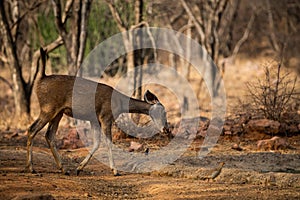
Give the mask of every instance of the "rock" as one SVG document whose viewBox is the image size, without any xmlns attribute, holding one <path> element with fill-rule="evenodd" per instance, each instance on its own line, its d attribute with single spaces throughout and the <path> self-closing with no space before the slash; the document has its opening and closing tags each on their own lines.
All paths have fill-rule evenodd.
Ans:
<svg viewBox="0 0 300 200">
<path fill-rule="evenodd" d="M 295 134 L 299 132 L 300 132 L 299 128 L 298 130 L 299 126 L 298 128 L 297 125 L 291 125 L 289 126 L 287 131 L 289 132 L 287 133 Z"/>
<path fill-rule="evenodd" d="M 246 126 L 245 127 L 246 132 L 248 133 L 255 132 L 268 134 L 272 135 L 274 134 L 278 134 L 280 129 L 280 123 L 277 121 L 265 119 L 259 119 L 257 120 L 250 120 Z"/>
<path fill-rule="evenodd" d="M 228 131 L 231 131 L 231 126 L 229 125 L 224 125 L 223 127 L 224 133 Z"/>
<path fill-rule="evenodd" d="M 232 135 L 230 136 L 241 134 L 243 131 L 242 125 L 239 121 L 231 119 L 227 119 L 225 122 L 225 124 L 223 126 L 223 131 L 224 135 L 228 135 L 226 136 Z"/>
<path fill-rule="evenodd" d="M 231 149 L 239 151 L 240 151 L 244 150 L 238 145 L 240 144 L 236 143 L 232 145 Z"/>
<path fill-rule="evenodd" d="M 131 143 L 128 151 L 130 152 L 134 151 L 138 151 L 142 149 L 143 145 L 137 142 L 131 141 Z"/>
<path fill-rule="evenodd" d="M 91 197 L 93 196 L 88 193 L 84 193 L 84 197 Z"/>
<path fill-rule="evenodd" d="M 80 138 L 80 137 L 76 129 L 75 130 L 74 128 L 69 131 L 67 136 L 65 137 L 63 137 L 62 142 L 62 146 L 59 148 L 64 149 L 74 149 L 81 148 L 85 146 Z"/>
<path fill-rule="evenodd" d="M 274 142 L 274 150 L 285 149 L 287 149 L 289 146 L 288 140 L 285 138 L 283 138 L 275 136 L 276 137 L 274 137 L 269 140 L 273 140 Z"/>
<path fill-rule="evenodd" d="M 234 135 L 238 135 L 244 132 L 243 125 L 245 124 L 234 124 L 231 129 L 233 134 Z"/>
<path fill-rule="evenodd" d="M 286 138 L 283 138 L 276 136 L 270 139 L 260 140 L 257 143 L 257 149 L 260 150 L 272 150 L 287 149 L 289 146 L 289 144 Z"/>
<path fill-rule="evenodd" d="M 272 150 L 274 145 L 274 141 L 269 139 L 265 139 L 267 140 L 259 140 L 257 143 L 257 150 L 266 150 L 264 151 L 268 150 Z"/>
<path fill-rule="evenodd" d="M 232 134 L 232 132 L 230 131 L 225 131 L 224 134 L 226 136 L 231 136 Z"/>
</svg>

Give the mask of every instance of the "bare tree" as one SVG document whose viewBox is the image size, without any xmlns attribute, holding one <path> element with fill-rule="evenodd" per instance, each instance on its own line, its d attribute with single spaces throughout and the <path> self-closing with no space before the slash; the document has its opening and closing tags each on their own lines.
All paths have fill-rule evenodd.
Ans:
<svg viewBox="0 0 300 200">
<path fill-rule="evenodd" d="M 60 0 L 52 0 L 52 3 L 55 17 L 55 21 L 59 34 L 63 40 L 65 47 L 66 47 L 67 55 L 68 71 L 70 75 L 74 75 L 77 71 L 82 63 L 84 54 L 86 40 L 87 34 L 86 36 L 87 30 L 87 24 L 90 11 L 90 6 L 93 0 L 70 0 L 66 1 L 65 5 L 63 7 Z M 70 17 L 70 28 L 67 28 L 67 22 Z"/>
<path fill-rule="evenodd" d="M 276 58 L 279 60 L 283 57 L 284 62 L 282 63 L 286 66 L 290 66 L 289 60 L 294 57 L 298 57 L 299 48 L 297 36 L 299 35 L 299 15 L 300 5 L 298 1 L 294 1 L 284 2 L 280 1 L 270 2 L 269 0 L 265 0 L 263 3 L 265 12 L 262 14 L 266 15 L 266 29 L 265 33 L 268 39 L 268 43 Z M 294 67 L 298 67 L 300 65 L 295 62 Z M 283 48 L 286 51 L 282 52 Z"/>
<path fill-rule="evenodd" d="M 193 12 L 188 5 L 185 0 L 181 0 L 181 3 L 188 15 L 190 19 L 194 23 L 195 27 L 200 39 L 200 44 L 204 46 L 209 54 L 215 62 L 219 60 L 219 47 L 220 49 L 219 33 L 221 28 L 221 24 L 222 16 L 228 4 L 228 0 L 219 0 L 209 1 L 205 3 L 201 1 L 201 4 L 194 4 L 198 6 L 196 7 L 199 13 L 195 14 Z"/>
<path fill-rule="evenodd" d="M 133 95 L 138 99 L 142 99 L 142 86 L 143 72 L 142 67 L 135 67 L 134 70 L 134 88 L 136 88 L 138 82 L 139 87 L 135 91 Z M 142 0 L 136 0 L 135 3 L 134 7 L 135 17 L 135 24 L 137 25 L 141 24 L 140 28 L 144 27 L 143 21 L 144 23 L 144 1 Z M 141 66 L 144 64 L 146 51 L 144 50 L 146 49 L 139 49 L 135 51 L 134 58 L 135 62 L 135 66 Z M 136 37 L 136 42 L 138 47 L 142 47 L 143 45 L 144 40 L 143 31 L 139 30 Z"/>
<path fill-rule="evenodd" d="M 134 70 L 134 56 L 132 52 L 133 46 L 132 36 L 131 32 L 127 32 L 130 28 L 128 24 L 129 24 L 129 22 L 125 23 L 123 19 L 122 21 L 121 15 L 117 8 L 116 7 L 115 3 L 111 2 L 113 1 L 106 0 L 107 4 L 116 23 L 119 30 L 122 34 L 123 41 L 126 52 L 128 52 L 126 56 L 127 60 L 127 66 L 128 70 Z"/>
<path fill-rule="evenodd" d="M 240 0 L 236 0 L 230 1 L 226 0 L 196 1 L 188 2 L 184 0 L 180 0 L 182 6 L 187 14 L 189 21 L 190 19 L 195 27 L 195 31 L 199 39 L 200 44 L 205 48 L 208 54 L 212 59 L 219 69 L 221 78 L 225 72 L 225 65 L 227 57 L 232 59 L 237 53 L 240 49 L 241 45 L 245 43 L 249 36 L 250 31 L 254 22 L 256 14 L 254 11 L 253 14 L 249 19 L 249 21 L 241 37 L 234 45 L 230 44 L 232 46 L 231 50 L 227 48 L 229 38 L 233 43 L 232 38 L 232 30 L 235 23 L 234 20 L 237 16 L 237 12 L 240 4 Z M 219 81 L 217 77 L 217 73 L 212 66 L 212 71 L 210 72 L 212 77 L 212 85 L 214 88 L 214 92 L 217 92 L 219 85 Z"/>
<path fill-rule="evenodd" d="M 0 31 L 2 38 L 3 43 L 5 48 L 3 53 L 4 54 L 0 56 L 5 59 L 9 67 L 12 81 L 13 94 L 15 107 L 15 123 L 26 123 L 30 118 L 30 99 L 35 78 L 35 75 L 37 71 L 37 66 L 39 58 L 39 54 L 35 52 L 35 59 L 33 59 L 34 70 L 27 82 L 24 77 L 22 69 L 26 63 L 20 55 L 20 49 L 23 43 L 19 41 L 20 33 L 19 28 L 22 22 L 24 22 L 29 13 L 37 8 L 41 5 L 41 2 L 35 2 L 26 9 L 21 11 L 19 1 L 15 0 L 15 1 L 8 2 L 0 1 L 0 12 L 1 10 L 0 21 L 1 27 Z M 59 38 L 47 46 L 49 52 L 61 45 L 62 42 Z"/>
<path fill-rule="evenodd" d="M 201 5 L 196 3 L 194 5 L 197 10 L 197 14 L 195 14 L 185 0 L 181 0 L 181 3 L 189 18 L 195 26 L 196 32 L 198 33 L 200 44 L 204 46 L 208 54 L 217 65 L 218 67 L 220 48 L 220 40 L 219 33 L 223 27 L 222 28 L 221 24 L 222 17 L 226 8 L 227 8 L 228 2 L 227 0 L 217 0 L 205 2 L 201 1 Z M 217 74 L 214 67 L 211 67 L 212 80 L 212 85 L 214 89 L 214 97 L 217 92 L 217 82 L 216 78 Z M 208 58 L 202 58 L 206 60 Z"/>
<path fill-rule="evenodd" d="M 27 96 L 26 89 L 26 84 L 23 78 L 21 68 L 16 50 L 16 45 L 15 45 L 11 29 L 10 28 L 4 7 L 5 6 L 3 1 L 0 2 L 1 16 L 1 28 L 2 26 L 1 33 L 3 38 L 3 42 L 6 47 L 6 52 L 5 52 L 8 58 L 9 67 L 11 72 L 11 75 L 13 83 L 13 92 L 16 109 L 15 113 L 17 116 L 21 116 L 21 114 L 28 114 L 29 112 L 29 97 Z M 16 6 L 13 13 L 16 14 L 15 17 L 18 17 L 18 10 L 17 6 Z"/>
<path fill-rule="evenodd" d="M 269 0 L 266 0 L 266 6 L 268 17 L 269 26 L 270 32 L 270 39 L 272 47 L 276 52 L 279 52 L 281 48 L 280 47 L 275 34 L 275 28 L 274 23 L 273 14 Z"/>
<path fill-rule="evenodd" d="M 136 88 L 137 85 L 142 86 L 142 67 L 137 68 L 134 66 L 139 66 L 143 65 L 147 61 L 149 57 L 149 52 L 145 51 L 144 49 L 140 49 L 143 46 L 144 34 L 147 34 L 151 39 L 151 34 L 149 31 L 143 32 L 137 28 L 149 27 L 147 21 L 145 21 L 144 10 L 145 5 L 143 0 L 134 0 L 133 3 L 134 16 L 134 20 L 131 21 L 127 19 L 122 18 L 121 14 L 116 6 L 116 2 L 106 0 L 109 7 L 113 17 L 117 24 L 119 30 L 122 34 L 123 41 L 127 54 L 127 71 L 134 71 L 133 87 Z M 135 97 L 141 99 L 142 97 L 142 87 L 139 87 L 137 91 L 133 93 Z M 151 55 L 152 53 L 155 60 L 156 58 L 156 54 L 155 45 L 153 41 L 151 41 L 154 50 L 150 52 Z M 133 52 L 132 53 L 133 49 L 139 49 Z"/>
</svg>

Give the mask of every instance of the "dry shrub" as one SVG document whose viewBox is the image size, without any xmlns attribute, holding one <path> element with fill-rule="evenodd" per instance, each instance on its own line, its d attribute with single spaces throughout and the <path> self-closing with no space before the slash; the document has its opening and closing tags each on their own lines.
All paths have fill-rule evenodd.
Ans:
<svg viewBox="0 0 300 200">
<path fill-rule="evenodd" d="M 294 122 L 296 123 L 298 116 L 297 112 L 299 109 L 299 91 L 296 91 L 297 76 L 292 76 L 292 74 L 287 72 L 283 72 L 281 63 L 275 65 L 268 64 L 264 66 L 264 75 L 262 79 L 257 79 L 256 81 L 250 82 L 246 84 L 249 95 L 248 94 L 247 98 L 250 103 L 243 104 L 244 108 L 251 112 L 252 115 L 259 116 L 263 116 L 264 118 L 281 122 L 287 122 L 291 123 L 291 120 L 295 120 Z"/>
</svg>

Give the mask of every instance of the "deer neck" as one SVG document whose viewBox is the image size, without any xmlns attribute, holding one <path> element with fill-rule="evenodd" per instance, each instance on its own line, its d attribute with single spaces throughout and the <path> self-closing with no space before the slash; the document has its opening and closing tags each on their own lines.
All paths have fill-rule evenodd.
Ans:
<svg viewBox="0 0 300 200">
<path fill-rule="evenodd" d="M 152 105 L 144 101 L 138 100 L 139 99 L 130 98 L 129 103 L 129 113 L 138 113 L 145 114 L 149 115 L 149 112 L 150 108 Z"/>
</svg>

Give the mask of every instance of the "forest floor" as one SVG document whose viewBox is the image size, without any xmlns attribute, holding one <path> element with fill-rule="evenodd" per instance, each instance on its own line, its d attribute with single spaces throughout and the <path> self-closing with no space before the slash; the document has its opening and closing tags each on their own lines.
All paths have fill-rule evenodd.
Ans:
<svg viewBox="0 0 300 200">
<path fill-rule="evenodd" d="M 270 152 L 253 150 L 255 143 L 245 140 L 240 144 L 244 151 L 238 151 L 230 149 L 232 142 L 225 137 L 221 137 L 218 143 L 208 155 L 202 159 L 198 158 L 195 150 L 189 149 L 176 161 L 157 171 L 147 173 L 121 172 L 121 176 L 114 177 L 109 168 L 94 157 L 80 175 L 76 177 L 75 168 L 88 152 L 86 148 L 81 148 L 73 150 L 60 150 L 65 165 L 71 172 L 69 176 L 61 174 L 57 169 L 54 160 L 42 134 L 38 135 L 35 140 L 35 147 L 33 148 L 34 164 L 37 174 L 23 173 L 26 161 L 26 136 L 22 133 L 6 132 L 0 134 L 0 193 L 1 199 L 120 199 L 300 199 L 300 136 L 289 137 L 289 141 L 295 149 Z M 214 167 L 221 161 L 226 163 L 221 173 L 214 181 L 199 180 L 196 175 L 202 170 L 208 170 Z M 100 148 L 99 152 L 106 150 Z"/>
</svg>

